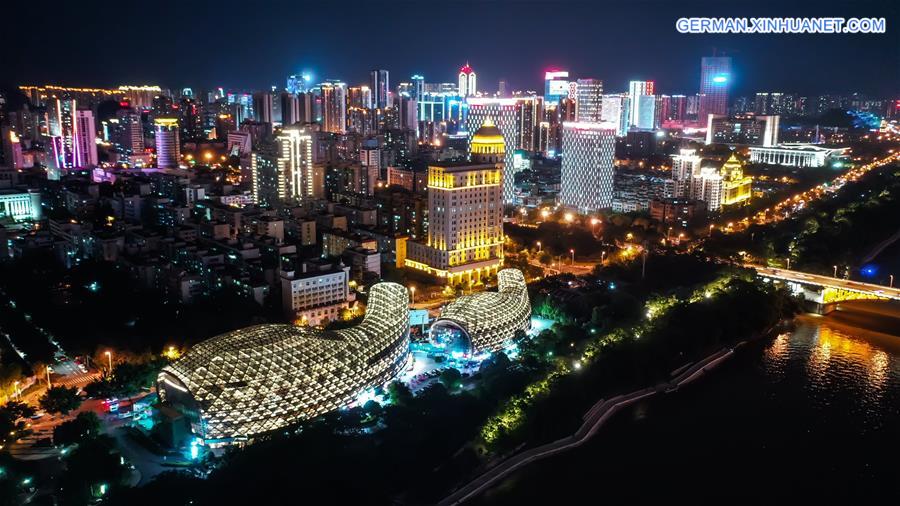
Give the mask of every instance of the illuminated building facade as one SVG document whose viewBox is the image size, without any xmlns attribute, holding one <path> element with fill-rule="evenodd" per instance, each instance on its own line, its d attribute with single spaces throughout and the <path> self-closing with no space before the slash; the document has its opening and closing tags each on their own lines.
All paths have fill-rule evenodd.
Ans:
<svg viewBox="0 0 900 506">
<path fill-rule="evenodd" d="M 304 262 L 303 271 L 286 271 L 281 273 L 282 302 L 285 314 L 294 321 L 303 325 L 319 326 L 339 319 L 342 310 L 348 308 L 351 300 L 349 289 L 349 267 L 341 265 L 335 266 L 328 266 L 323 270 L 316 265 L 309 269 Z"/>
<path fill-rule="evenodd" d="M 547 71 L 545 74 L 545 81 L 544 100 L 548 107 L 557 104 L 560 100 L 569 96 L 569 71 Z"/>
<path fill-rule="evenodd" d="M 11 219 L 14 221 L 40 220 L 42 215 L 41 200 L 41 194 L 37 190 L 24 192 L 13 190 L 0 190 L 0 219 Z"/>
<path fill-rule="evenodd" d="M 709 211 L 719 211 L 725 207 L 749 201 L 752 194 L 752 177 L 743 175 L 742 164 L 733 153 L 720 169 L 713 167 L 703 167 L 693 175 L 691 189 L 690 198 L 704 201 Z"/>
<path fill-rule="evenodd" d="M 98 162 L 96 143 L 96 130 L 92 110 L 77 110 L 77 101 L 73 99 L 63 99 L 54 97 L 49 103 L 48 114 L 49 133 L 52 150 L 50 163 L 51 171 L 96 166 Z"/>
<path fill-rule="evenodd" d="M 652 81 L 630 81 L 629 86 L 629 116 L 628 127 L 648 128 L 639 125 L 652 124 L 653 119 L 652 116 L 653 110 L 647 110 L 647 105 L 648 99 L 641 99 L 641 97 L 654 96 L 655 83 Z M 651 118 L 642 117 L 642 112 L 645 117 L 648 112 L 651 114 Z"/>
<path fill-rule="evenodd" d="M 155 138 L 157 162 L 157 167 L 162 168 L 178 168 L 180 160 L 180 146 L 178 120 L 173 118 L 157 118 L 154 120 L 155 130 Z"/>
<path fill-rule="evenodd" d="M 514 339 L 517 333 L 526 331 L 530 328 L 531 310 L 527 286 L 522 272 L 516 269 L 504 269 L 498 272 L 498 292 L 484 292 L 461 296 L 444 307 L 440 315 L 432 325 L 431 336 L 452 352 L 458 352 L 468 356 L 500 350 Z"/>
<path fill-rule="evenodd" d="M 477 94 L 477 88 L 476 73 L 467 62 L 462 68 L 461 66 L 458 76 L 458 90 L 459 96 L 465 98 L 465 97 L 474 96 Z"/>
<path fill-rule="evenodd" d="M 321 175 L 317 175 L 313 161 L 313 137 L 311 132 L 306 129 L 294 127 L 284 128 L 276 138 L 278 148 L 277 163 L 280 185 L 283 180 L 283 191 L 279 191 L 279 199 L 283 202 L 290 201 L 294 202 L 310 198 L 322 197 L 324 182 Z"/>
<path fill-rule="evenodd" d="M 428 168 L 428 229 L 426 242 L 412 241 L 408 243 L 406 266 L 424 271 L 433 276 L 444 279 L 450 284 L 466 283 L 471 284 L 480 282 L 484 277 L 495 274 L 503 263 L 502 195 L 504 180 L 505 141 L 498 128 L 489 123 L 476 133 L 472 142 L 473 163 L 435 165 Z"/>
<path fill-rule="evenodd" d="M 271 324 L 253 326 L 211 338 L 193 347 L 180 359 L 162 370 L 158 378 L 157 388 L 162 402 L 186 414 L 193 433 L 210 444 L 222 444 L 267 433 L 351 404 L 361 394 L 390 380 L 406 366 L 409 358 L 409 339 L 408 292 L 403 286 L 393 283 L 377 283 L 370 289 L 367 309 L 362 323 L 347 329 L 328 331 L 313 328 Z"/>
<path fill-rule="evenodd" d="M 671 175 L 675 185 L 674 191 L 676 197 L 689 197 L 691 193 L 691 187 L 693 175 L 699 171 L 702 159 L 694 149 L 681 149 L 678 155 L 672 155 L 672 166 Z"/>
<path fill-rule="evenodd" d="M 603 85 L 602 80 L 596 79 L 578 79 L 576 89 L 576 121 L 583 122 L 598 122 L 602 121 L 602 113 Z"/>
<path fill-rule="evenodd" d="M 707 123 L 708 114 L 723 115 L 728 114 L 728 91 L 731 80 L 731 57 L 702 57 L 701 63 L 700 101 L 699 106 L 699 119 L 701 124 Z"/>
<path fill-rule="evenodd" d="M 368 107 L 375 109 L 383 109 L 389 106 L 389 93 L 390 89 L 389 82 L 389 71 L 380 69 L 370 71 L 370 85 L 372 102 Z"/>
<path fill-rule="evenodd" d="M 828 148 L 812 144 L 795 143 L 785 143 L 777 146 L 763 147 L 750 147 L 750 162 L 755 163 L 761 163 L 797 167 L 824 167 L 832 160 L 843 156 L 847 148 Z"/>
<path fill-rule="evenodd" d="M 607 94 L 602 97 L 601 116 L 601 122 L 612 124 L 617 136 L 624 136 L 628 129 L 630 118 L 630 113 L 628 96 L 625 94 Z"/>
<path fill-rule="evenodd" d="M 346 133 L 346 84 L 342 82 L 333 81 L 320 84 L 322 103 L 322 127 L 323 131 L 338 133 Z"/>
<path fill-rule="evenodd" d="M 742 203 L 750 200 L 752 192 L 752 177 L 743 175 L 742 164 L 733 153 L 719 171 L 722 176 L 721 206 L 729 206 Z"/>
<path fill-rule="evenodd" d="M 610 208 L 612 204 L 614 173 L 615 125 L 607 123 L 591 123 L 569 122 L 563 124 L 562 139 L 561 188 L 560 201 L 563 205 L 584 213 Z"/>
<path fill-rule="evenodd" d="M 519 137 L 519 124 L 518 117 L 519 99 L 513 98 L 481 98 L 471 97 L 466 100 L 469 106 L 466 121 L 470 154 L 472 151 L 472 143 L 477 131 L 488 121 L 500 132 L 504 142 L 503 203 L 514 204 L 514 176 L 512 155 L 518 147 Z"/>
<path fill-rule="evenodd" d="M 708 114 L 707 121 L 706 144 L 743 144 L 770 147 L 778 144 L 779 134 L 780 116 L 772 116 L 738 115 L 731 117 Z"/>
</svg>

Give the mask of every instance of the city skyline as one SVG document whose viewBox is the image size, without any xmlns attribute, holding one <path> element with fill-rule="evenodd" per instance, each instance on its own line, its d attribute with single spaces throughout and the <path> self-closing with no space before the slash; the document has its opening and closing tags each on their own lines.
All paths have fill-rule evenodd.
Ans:
<svg viewBox="0 0 900 506">
<path fill-rule="evenodd" d="M 92 58 L 58 58 L 50 65 L 32 55 L 56 51 L 55 39 L 38 36 L 26 23 L 13 25 L 9 37 L 22 49 L 9 54 L 10 71 L 0 86 L 53 83 L 75 86 L 109 86 L 114 84 L 150 82 L 172 88 L 220 86 L 235 89 L 284 88 L 287 75 L 311 71 L 315 82 L 338 78 L 352 85 L 368 83 L 371 69 L 388 69 L 393 84 L 408 80 L 414 74 L 424 75 L 427 82 L 456 82 L 458 69 L 467 62 L 478 72 L 479 89 L 492 94 L 504 79 L 509 89 L 541 91 L 543 72 L 553 68 L 568 70 L 573 78 L 600 78 L 609 92 L 624 91 L 631 80 L 654 80 L 663 94 L 696 93 L 701 56 L 728 55 L 734 59 L 733 96 L 765 90 L 815 94 L 857 92 L 881 96 L 892 93 L 900 82 L 900 72 L 885 72 L 884 61 L 900 61 L 900 42 L 891 27 L 895 10 L 878 2 L 805 2 L 787 7 L 769 2 L 746 7 L 700 1 L 667 5 L 654 0 L 641 1 L 625 6 L 603 6 L 598 17 L 595 4 L 577 1 L 522 1 L 497 1 L 486 5 L 464 2 L 404 10 L 404 4 L 374 4 L 394 13 L 381 19 L 374 34 L 367 25 L 367 16 L 332 16 L 327 6 L 301 3 L 269 8 L 284 10 L 284 16 L 262 19 L 267 10 L 241 12 L 246 27 L 269 23 L 263 37 L 251 30 L 238 31 L 231 37 L 214 36 L 214 49 L 195 50 L 196 35 L 176 22 L 173 27 L 159 26 L 152 39 L 122 37 L 116 44 L 108 44 L 106 37 L 82 37 L 81 46 Z M 887 18 L 887 35 L 684 35 L 675 31 L 675 20 L 686 15 L 723 16 L 879 16 Z M 416 43 L 415 30 L 427 28 L 427 20 L 451 10 L 477 17 L 506 17 L 524 32 L 545 34 L 547 43 L 523 45 L 508 28 L 480 29 L 472 43 L 448 26 L 447 36 L 432 43 Z M 59 6 L 60 14 L 47 22 L 51 31 L 62 21 L 92 35 L 115 27 L 103 13 L 109 10 L 101 1 L 92 5 Z M 529 12 L 555 13 L 569 19 L 564 30 Z M 204 33 L 218 33 L 204 18 L 195 26 Z M 835 61 L 854 63 L 853 72 L 836 70 Z M 781 47 L 788 40 L 797 56 L 784 56 Z M 219 2 L 217 9 L 226 12 L 235 10 Z M 203 11 L 182 14 L 202 17 Z M 312 16 L 317 23 L 302 22 Z"/>
</svg>

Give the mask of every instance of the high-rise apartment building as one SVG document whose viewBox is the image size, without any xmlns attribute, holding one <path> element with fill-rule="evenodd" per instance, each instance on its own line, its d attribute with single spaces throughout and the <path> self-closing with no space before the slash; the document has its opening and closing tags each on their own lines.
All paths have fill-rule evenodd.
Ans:
<svg viewBox="0 0 900 506">
<path fill-rule="evenodd" d="M 697 153 L 695 149 L 681 149 L 678 155 L 672 155 L 672 164 L 671 177 L 675 184 L 674 192 L 676 197 L 690 197 L 691 191 L 691 182 L 694 174 L 699 172 L 700 166 L 702 159 Z"/>
<path fill-rule="evenodd" d="M 281 93 L 279 98 L 281 107 L 281 121 L 283 126 L 290 126 L 300 121 L 300 100 L 296 94 L 288 92 Z"/>
<path fill-rule="evenodd" d="M 601 122 L 612 124 L 617 136 L 625 136 L 629 125 L 630 115 L 629 101 L 627 94 L 608 94 L 603 96 L 601 111 Z"/>
<path fill-rule="evenodd" d="M 706 124 L 708 114 L 723 115 L 728 115 L 728 90 L 731 79 L 731 57 L 702 57 L 701 62 L 701 70 L 699 116 L 698 120 L 701 125 Z"/>
<path fill-rule="evenodd" d="M 576 89 L 576 121 L 581 122 L 600 122 L 602 118 L 601 112 L 602 110 L 603 86 L 602 81 L 598 79 L 578 79 Z"/>
<path fill-rule="evenodd" d="M 155 141 L 157 161 L 157 167 L 162 168 L 178 168 L 180 163 L 180 151 L 179 124 L 177 119 L 173 118 L 157 118 L 154 120 L 155 130 Z"/>
<path fill-rule="evenodd" d="M 273 97 L 271 93 L 267 92 L 258 92 L 253 94 L 252 98 L 254 117 L 255 121 L 266 123 L 272 123 L 274 118 L 273 107 Z"/>
<path fill-rule="evenodd" d="M 473 160 L 469 163 L 432 165 L 428 171 L 428 229 L 426 242 L 410 241 L 407 245 L 406 266 L 446 280 L 448 284 L 476 284 L 489 275 L 495 275 L 503 263 L 503 205 L 502 201 L 505 142 L 500 130 L 489 122 L 474 133 L 470 146 Z"/>
<path fill-rule="evenodd" d="M 629 95 L 630 111 L 628 127 L 635 126 L 635 127 L 644 128 L 639 126 L 642 122 L 641 113 L 641 106 L 643 101 L 646 112 L 646 100 L 642 101 L 639 97 L 646 96 L 650 96 L 654 95 L 655 82 L 651 81 L 631 81 L 629 84 Z M 643 122 L 645 125 L 649 121 L 652 123 L 652 119 L 648 120 L 644 117 Z"/>
<path fill-rule="evenodd" d="M 313 133 L 304 128 L 290 127 L 285 129 L 275 138 L 278 147 L 277 156 L 277 165 L 280 178 L 284 179 L 284 191 L 278 195 L 282 201 L 297 201 L 305 199 L 321 197 L 323 192 L 322 187 L 324 183 L 321 173 L 317 176 L 313 161 Z"/>
<path fill-rule="evenodd" d="M 322 103 L 322 114 L 323 112 L 322 127 L 323 131 L 338 133 L 346 133 L 346 83 L 335 81 L 330 81 L 320 84 Z"/>
<path fill-rule="evenodd" d="M 372 94 L 372 102 L 369 108 L 383 109 L 389 106 L 389 94 L 390 90 L 389 81 L 389 72 L 386 70 L 379 70 L 377 69 L 370 72 L 370 87 Z"/>
<path fill-rule="evenodd" d="M 583 213 L 588 213 L 612 207 L 615 140 L 615 125 L 608 123 L 594 123 L 568 122 L 563 124 L 562 137 L 562 155 L 560 203 Z"/>
</svg>

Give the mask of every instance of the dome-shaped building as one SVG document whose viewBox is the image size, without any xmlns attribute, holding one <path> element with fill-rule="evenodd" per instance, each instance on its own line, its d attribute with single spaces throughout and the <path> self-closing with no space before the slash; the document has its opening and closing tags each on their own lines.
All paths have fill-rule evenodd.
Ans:
<svg viewBox="0 0 900 506">
<path fill-rule="evenodd" d="M 477 163 L 494 164 L 503 162 L 505 154 L 505 142 L 501 131 L 493 122 L 490 118 L 487 118 L 482 126 L 473 135 L 470 145 L 470 152 L 473 162 Z"/>
<path fill-rule="evenodd" d="M 358 326 L 333 331 L 279 324 L 256 325 L 214 337 L 195 345 L 179 360 L 163 368 L 156 383 L 160 398 L 166 405 L 184 413 L 194 434 L 210 443 L 226 443 L 237 438 L 251 438 L 347 405 L 362 392 L 392 379 L 407 363 L 409 355 L 408 291 L 397 283 L 382 282 L 372 286 L 364 319 Z"/>
</svg>

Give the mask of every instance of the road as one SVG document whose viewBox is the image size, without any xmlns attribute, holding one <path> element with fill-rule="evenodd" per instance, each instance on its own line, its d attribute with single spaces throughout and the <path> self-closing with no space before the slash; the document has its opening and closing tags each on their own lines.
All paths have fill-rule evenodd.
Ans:
<svg viewBox="0 0 900 506">
<path fill-rule="evenodd" d="M 900 151 L 886 157 L 855 168 L 835 178 L 831 182 L 821 184 L 758 212 L 752 219 L 746 218 L 740 222 L 721 223 L 710 225 L 720 230 L 730 231 L 738 231 L 747 227 L 752 223 L 759 224 L 766 224 L 780 221 L 789 217 L 795 212 L 801 210 L 814 200 L 820 199 L 837 191 L 847 183 L 855 181 L 870 171 L 888 164 L 900 161 Z"/>
<path fill-rule="evenodd" d="M 805 273 L 786 269 L 765 267 L 751 264 L 745 264 L 746 267 L 755 269 L 761 275 L 775 279 L 795 282 L 803 284 L 811 284 L 860 292 L 870 293 L 870 294 L 895 300 L 900 300 L 900 289 L 849 280 L 827 276 Z"/>
</svg>

